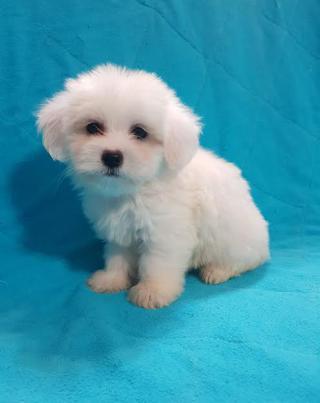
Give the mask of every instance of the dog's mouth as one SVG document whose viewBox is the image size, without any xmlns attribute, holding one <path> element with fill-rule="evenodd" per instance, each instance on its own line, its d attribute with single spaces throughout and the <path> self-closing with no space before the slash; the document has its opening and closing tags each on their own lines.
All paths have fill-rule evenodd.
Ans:
<svg viewBox="0 0 320 403">
<path fill-rule="evenodd" d="M 112 177 L 118 177 L 120 176 L 119 169 L 117 168 L 107 168 L 107 169 L 104 173 L 105 176 Z"/>
</svg>

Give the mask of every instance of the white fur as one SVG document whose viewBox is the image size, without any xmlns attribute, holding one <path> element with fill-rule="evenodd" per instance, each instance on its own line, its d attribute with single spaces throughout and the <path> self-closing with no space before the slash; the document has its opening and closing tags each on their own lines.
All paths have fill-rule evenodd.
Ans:
<svg viewBox="0 0 320 403">
<path fill-rule="evenodd" d="M 247 182 L 242 177 L 239 168 L 198 147 L 198 139 L 201 129 L 199 118 L 177 98 L 174 92 L 155 75 L 141 71 L 133 71 L 111 65 L 104 65 L 73 80 L 68 80 L 64 90 L 43 105 L 38 114 L 38 124 L 43 133 L 44 145 L 53 158 L 66 161 L 69 166 L 74 182 L 81 190 L 84 210 L 101 238 L 108 241 L 109 249 L 104 270 L 96 272 L 89 280 L 90 287 L 97 292 L 111 292 L 129 288 L 129 297 L 132 302 L 147 308 L 161 307 L 169 304 L 182 292 L 185 273 L 191 268 L 199 268 L 201 279 L 208 283 L 218 283 L 258 266 L 267 260 L 269 255 L 267 224 L 252 200 Z M 121 150 L 124 158 L 118 177 L 107 176 L 100 157 L 104 150 Z M 93 119 L 105 125 L 105 135 L 87 135 L 85 125 Z M 130 127 L 135 124 L 142 124 L 150 134 L 145 140 L 138 140 L 130 134 Z"/>
</svg>

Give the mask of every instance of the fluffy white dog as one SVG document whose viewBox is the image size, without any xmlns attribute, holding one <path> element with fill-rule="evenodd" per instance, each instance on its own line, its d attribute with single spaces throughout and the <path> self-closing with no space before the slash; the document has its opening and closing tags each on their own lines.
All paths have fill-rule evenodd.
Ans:
<svg viewBox="0 0 320 403">
<path fill-rule="evenodd" d="M 114 292 L 129 288 L 129 298 L 133 303 L 146 308 L 154 308 L 166 306 L 178 297 L 183 289 L 185 273 L 191 268 L 198 268 L 202 281 L 215 285 L 254 268 L 266 261 L 269 257 L 268 226 L 252 199 L 248 185 L 238 168 L 209 152 L 199 148 L 198 140 L 201 129 L 199 118 L 179 100 L 173 91 L 155 75 L 141 71 L 134 71 L 111 65 L 103 65 L 87 73 L 66 81 L 65 88 L 42 106 L 38 114 L 38 125 L 43 134 L 44 146 L 54 159 L 67 162 L 74 182 L 81 191 L 84 210 L 99 236 L 109 242 L 105 268 L 94 273 L 87 283 L 95 292 Z"/>
</svg>

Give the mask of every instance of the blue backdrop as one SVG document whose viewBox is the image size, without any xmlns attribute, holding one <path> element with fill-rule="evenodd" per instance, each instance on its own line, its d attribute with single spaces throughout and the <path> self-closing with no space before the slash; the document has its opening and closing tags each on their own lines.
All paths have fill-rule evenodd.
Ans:
<svg viewBox="0 0 320 403">
<path fill-rule="evenodd" d="M 162 402 L 319 402 L 320 392 L 320 97 L 320 0 L 108 0 L 32 0 L 0 0 L 0 355 L 0 402 Z M 101 267 L 101 247 L 82 214 L 78 198 L 63 175 L 63 166 L 52 161 L 42 148 L 36 132 L 33 112 L 41 101 L 62 87 L 64 79 L 105 61 L 155 71 L 175 89 L 181 98 L 201 115 L 205 124 L 202 144 L 239 165 L 252 186 L 255 199 L 270 223 L 273 257 L 271 263 L 251 273 L 218 286 L 207 286 L 191 275 L 187 278 L 186 291 L 178 301 L 166 309 L 148 312 L 128 304 L 125 293 L 113 295 L 95 295 L 86 288 L 85 281 L 90 272 Z"/>
</svg>

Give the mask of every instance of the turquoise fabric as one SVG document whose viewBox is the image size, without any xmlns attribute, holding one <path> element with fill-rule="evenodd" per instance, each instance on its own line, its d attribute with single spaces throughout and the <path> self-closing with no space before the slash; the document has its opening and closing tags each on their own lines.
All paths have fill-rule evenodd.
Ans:
<svg viewBox="0 0 320 403">
<path fill-rule="evenodd" d="M 320 0 L 138 0 L 81 1 L 69 0 L 1 0 L 0 53 L 0 348 L 0 401 L 4 403 L 83 402 L 320 402 L 320 111 L 320 49 Z M 78 198 L 63 174 L 63 166 L 49 159 L 36 133 L 33 112 L 41 101 L 62 87 L 64 79 L 105 61 L 158 72 L 203 119 L 205 126 L 201 144 L 239 165 L 252 186 L 254 198 L 270 223 L 272 242 L 272 261 L 258 270 L 218 286 L 205 286 L 193 275 L 188 276 L 184 295 L 168 308 L 154 311 L 143 310 L 129 304 L 124 293 L 97 296 L 86 288 L 85 281 L 92 271 L 101 267 L 102 248 L 83 216 Z"/>
</svg>

